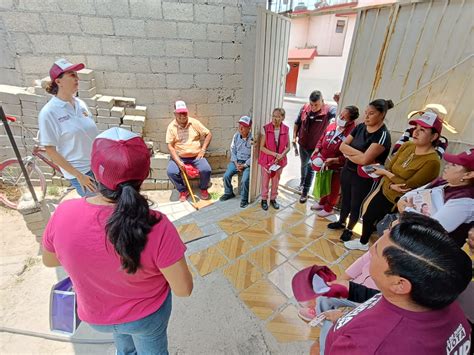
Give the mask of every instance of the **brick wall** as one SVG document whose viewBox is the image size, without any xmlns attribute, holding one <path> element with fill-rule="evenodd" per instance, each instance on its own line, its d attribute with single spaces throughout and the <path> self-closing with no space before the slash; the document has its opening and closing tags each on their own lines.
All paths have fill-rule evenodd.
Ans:
<svg viewBox="0 0 474 355">
<path fill-rule="evenodd" d="M 255 47 L 256 5 L 266 6 L 264 0 L 81 0 L 0 0 L 0 84 L 32 86 L 33 80 L 44 77 L 55 59 L 65 57 L 72 61 L 83 62 L 95 72 L 95 84 L 98 92 L 104 95 L 135 97 L 137 105 L 147 105 L 147 118 L 144 135 L 155 142 L 155 147 L 166 153 L 164 141 L 165 130 L 172 117 L 172 103 L 179 98 L 188 102 L 191 115 L 199 119 L 211 129 L 214 137 L 210 150 L 227 151 L 239 115 L 251 114 Z"/>
</svg>

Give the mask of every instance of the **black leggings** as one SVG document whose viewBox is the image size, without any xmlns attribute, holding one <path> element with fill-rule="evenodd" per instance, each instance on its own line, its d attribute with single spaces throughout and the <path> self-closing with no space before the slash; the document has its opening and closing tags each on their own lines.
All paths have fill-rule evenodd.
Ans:
<svg viewBox="0 0 474 355">
<path fill-rule="evenodd" d="M 376 229 L 376 225 L 384 216 L 392 211 L 394 204 L 386 198 L 383 192 L 382 188 L 381 188 L 370 201 L 365 212 L 363 216 L 363 223 L 362 234 L 360 240 L 361 244 L 367 244 L 371 235 Z"/>
<path fill-rule="evenodd" d="M 352 230 L 355 225 L 358 221 L 360 216 L 361 208 L 363 202 L 366 197 L 371 191 L 376 184 L 373 179 L 362 178 L 355 171 L 349 170 L 346 165 L 341 172 L 341 193 L 342 195 L 341 210 L 339 222 L 344 224 L 350 213 L 349 222 L 346 229 Z"/>
</svg>

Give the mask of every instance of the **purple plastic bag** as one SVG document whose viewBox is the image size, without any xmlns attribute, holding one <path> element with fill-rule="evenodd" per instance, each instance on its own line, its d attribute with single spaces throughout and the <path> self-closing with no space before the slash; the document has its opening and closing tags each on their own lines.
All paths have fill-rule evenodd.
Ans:
<svg viewBox="0 0 474 355">
<path fill-rule="evenodd" d="M 51 331 L 58 332 L 69 335 L 73 335 L 81 321 L 77 314 L 77 310 L 76 295 L 73 289 L 71 280 L 68 276 L 67 278 L 54 285 L 52 288 L 50 298 L 50 327 Z"/>
</svg>

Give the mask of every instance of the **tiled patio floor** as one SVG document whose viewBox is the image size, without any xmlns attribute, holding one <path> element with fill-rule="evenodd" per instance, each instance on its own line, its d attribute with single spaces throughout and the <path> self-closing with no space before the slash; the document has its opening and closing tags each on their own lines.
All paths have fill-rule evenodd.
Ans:
<svg viewBox="0 0 474 355">
<path fill-rule="evenodd" d="M 296 272 L 304 268 L 316 264 L 329 266 L 338 276 L 363 252 L 347 251 L 338 240 L 340 232 L 327 229 L 328 220 L 318 217 L 310 208 L 310 202 L 301 205 L 297 200 L 297 196 L 282 189 L 278 198 L 281 205 L 281 210 L 262 211 L 258 202 L 243 210 L 238 207 L 238 199 L 215 203 L 210 206 L 174 221 L 184 241 L 189 242 L 197 238 L 202 239 L 187 244 L 189 263 L 195 277 L 205 277 L 212 273 L 221 273 L 232 285 L 242 302 L 255 316 L 257 321 L 264 322 L 266 327 L 278 342 L 290 342 L 310 340 L 319 337 L 319 328 L 311 328 L 297 316 L 297 303 L 292 294 L 291 281 Z M 173 205 L 173 214 L 181 217 L 181 212 Z"/>
</svg>

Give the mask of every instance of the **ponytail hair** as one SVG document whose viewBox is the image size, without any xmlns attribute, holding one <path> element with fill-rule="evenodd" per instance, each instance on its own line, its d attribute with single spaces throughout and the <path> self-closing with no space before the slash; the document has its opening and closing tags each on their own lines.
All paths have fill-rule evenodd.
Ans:
<svg viewBox="0 0 474 355">
<path fill-rule="evenodd" d="M 369 103 L 370 106 L 374 107 L 374 108 L 385 116 L 389 109 L 393 108 L 394 106 L 392 100 L 388 99 L 389 100 L 381 99 L 376 99 Z"/>
<path fill-rule="evenodd" d="M 140 266 L 140 256 L 146 245 L 148 238 L 148 234 L 154 225 L 160 221 L 161 215 L 157 218 L 155 215 L 150 213 L 149 205 L 147 199 L 139 193 L 140 188 L 142 181 L 128 181 L 118 185 L 116 190 L 110 190 L 99 182 L 98 184 L 99 192 L 106 198 L 115 202 L 116 206 L 114 211 L 108 220 L 106 226 L 106 232 L 108 239 L 113 246 L 116 252 L 120 257 L 122 267 L 128 274 L 135 274 Z"/>
<path fill-rule="evenodd" d="M 47 82 L 46 83 L 42 85 L 45 91 L 50 94 L 53 95 L 57 95 L 59 88 L 55 80 Z M 64 74 L 65 73 L 61 73 L 56 79 L 62 78 Z"/>
</svg>

